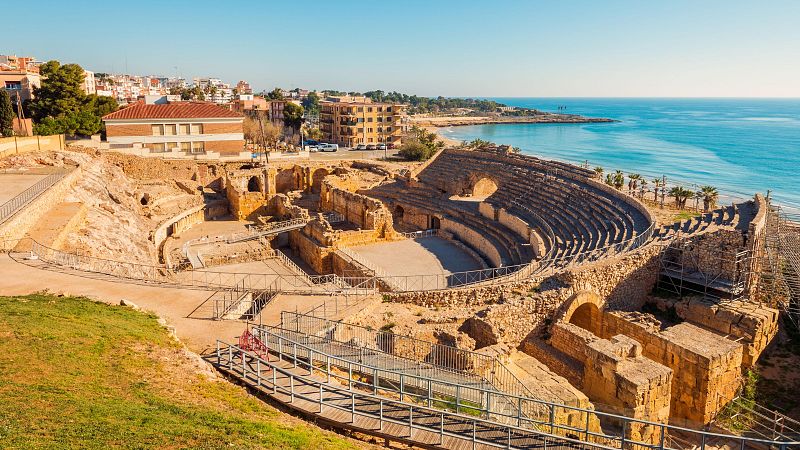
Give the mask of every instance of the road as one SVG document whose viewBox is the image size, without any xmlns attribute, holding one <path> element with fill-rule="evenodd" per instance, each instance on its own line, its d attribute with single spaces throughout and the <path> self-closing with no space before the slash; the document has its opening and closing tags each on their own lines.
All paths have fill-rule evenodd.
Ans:
<svg viewBox="0 0 800 450">
<path fill-rule="evenodd" d="M 384 157 L 384 152 L 388 157 L 396 156 L 399 150 L 395 149 L 385 151 L 381 150 L 357 150 L 340 147 L 337 152 L 314 152 L 310 154 L 310 160 L 315 161 L 353 160 L 376 160 Z"/>
</svg>

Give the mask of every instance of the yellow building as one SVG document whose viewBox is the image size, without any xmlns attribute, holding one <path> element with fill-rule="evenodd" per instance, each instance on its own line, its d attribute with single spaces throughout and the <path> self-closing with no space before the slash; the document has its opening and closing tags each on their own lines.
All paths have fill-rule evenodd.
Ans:
<svg viewBox="0 0 800 450">
<path fill-rule="evenodd" d="M 407 131 L 408 123 L 405 111 L 407 106 L 402 104 L 373 102 L 368 97 L 333 97 L 321 102 L 320 123 L 320 128 L 323 134 L 323 142 L 333 143 L 347 147 L 354 147 L 359 144 L 374 144 L 385 143 L 400 146 L 402 135 Z"/>
</svg>

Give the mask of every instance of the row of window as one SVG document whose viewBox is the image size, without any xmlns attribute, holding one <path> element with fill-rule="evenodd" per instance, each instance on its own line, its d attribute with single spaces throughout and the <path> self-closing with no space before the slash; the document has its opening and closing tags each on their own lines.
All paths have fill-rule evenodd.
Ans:
<svg viewBox="0 0 800 450">
<path fill-rule="evenodd" d="M 203 134 L 203 124 L 190 124 L 159 124 L 151 126 L 152 134 L 154 136 L 163 136 L 186 135 L 196 135 Z"/>
<path fill-rule="evenodd" d="M 385 129 L 382 127 L 378 127 L 377 130 L 378 133 L 386 132 L 390 132 L 392 131 L 392 127 L 386 127 Z M 371 128 L 367 128 L 367 133 L 371 133 L 375 132 L 375 129 L 370 127 Z M 364 128 L 358 128 L 357 131 L 358 133 L 362 133 L 364 132 Z"/>
<path fill-rule="evenodd" d="M 200 141 L 196 142 L 186 142 L 148 143 L 144 145 L 154 153 L 159 152 L 170 152 L 175 148 L 180 148 L 180 151 L 191 153 L 204 153 L 205 151 L 204 142 Z"/>
</svg>

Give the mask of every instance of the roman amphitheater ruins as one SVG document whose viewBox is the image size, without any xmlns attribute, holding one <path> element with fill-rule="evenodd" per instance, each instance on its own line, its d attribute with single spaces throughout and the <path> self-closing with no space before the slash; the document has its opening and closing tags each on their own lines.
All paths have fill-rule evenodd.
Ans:
<svg viewBox="0 0 800 450">
<path fill-rule="evenodd" d="M 775 250 L 786 225 L 768 199 L 761 195 L 677 222 L 636 196 L 603 184 L 591 169 L 517 154 L 506 146 L 443 149 L 426 163 L 355 161 L 283 162 L 275 164 L 145 158 L 73 147 L 40 152 L 39 147 L 0 158 L 0 237 L 5 252 L 0 265 L 6 286 L 31 287 L 132 301 L 159 314 L 228 378 L 319 423 L 422 448 L 526 448 L 567 445 L 589 448 L 791 448 L 800 438 L 796 421 L 775 416 L 768 430 L 728 430 L 717 420 L 739 393 L 745 376 L 779 330 L 780 317 L 797 320 L 797 304 L 775 286 L 780 273 L 799 269 Z"/>
</svg>

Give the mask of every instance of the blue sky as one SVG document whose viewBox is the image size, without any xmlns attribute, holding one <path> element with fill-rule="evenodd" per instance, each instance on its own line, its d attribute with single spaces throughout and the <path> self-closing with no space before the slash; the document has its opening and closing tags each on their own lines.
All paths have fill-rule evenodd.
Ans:
<svg viewBox="0 0 800 450">
<path fill-rule="evenodd" d="M 120 72 L 190 76 L 216 76 L 233 83 L 244 78 L 259 90 L 276 86 L 350 90 L 395 90 L 422 95 L 469 96 L 671 96 L 800 97 L 800 0 L 726 1 L 711 0 L 479 1 L 414 0 L 378 1 L 335 0 L 323 1 L 118 1 L 42 0 L 32 7 L 20 1 L 3 7 L 5 18 L 30 17 L 24 20 L 4 20 L 0 32 L 0 54 L 13 53 L 77 63 L 97 72 Z"/>
</svg>

